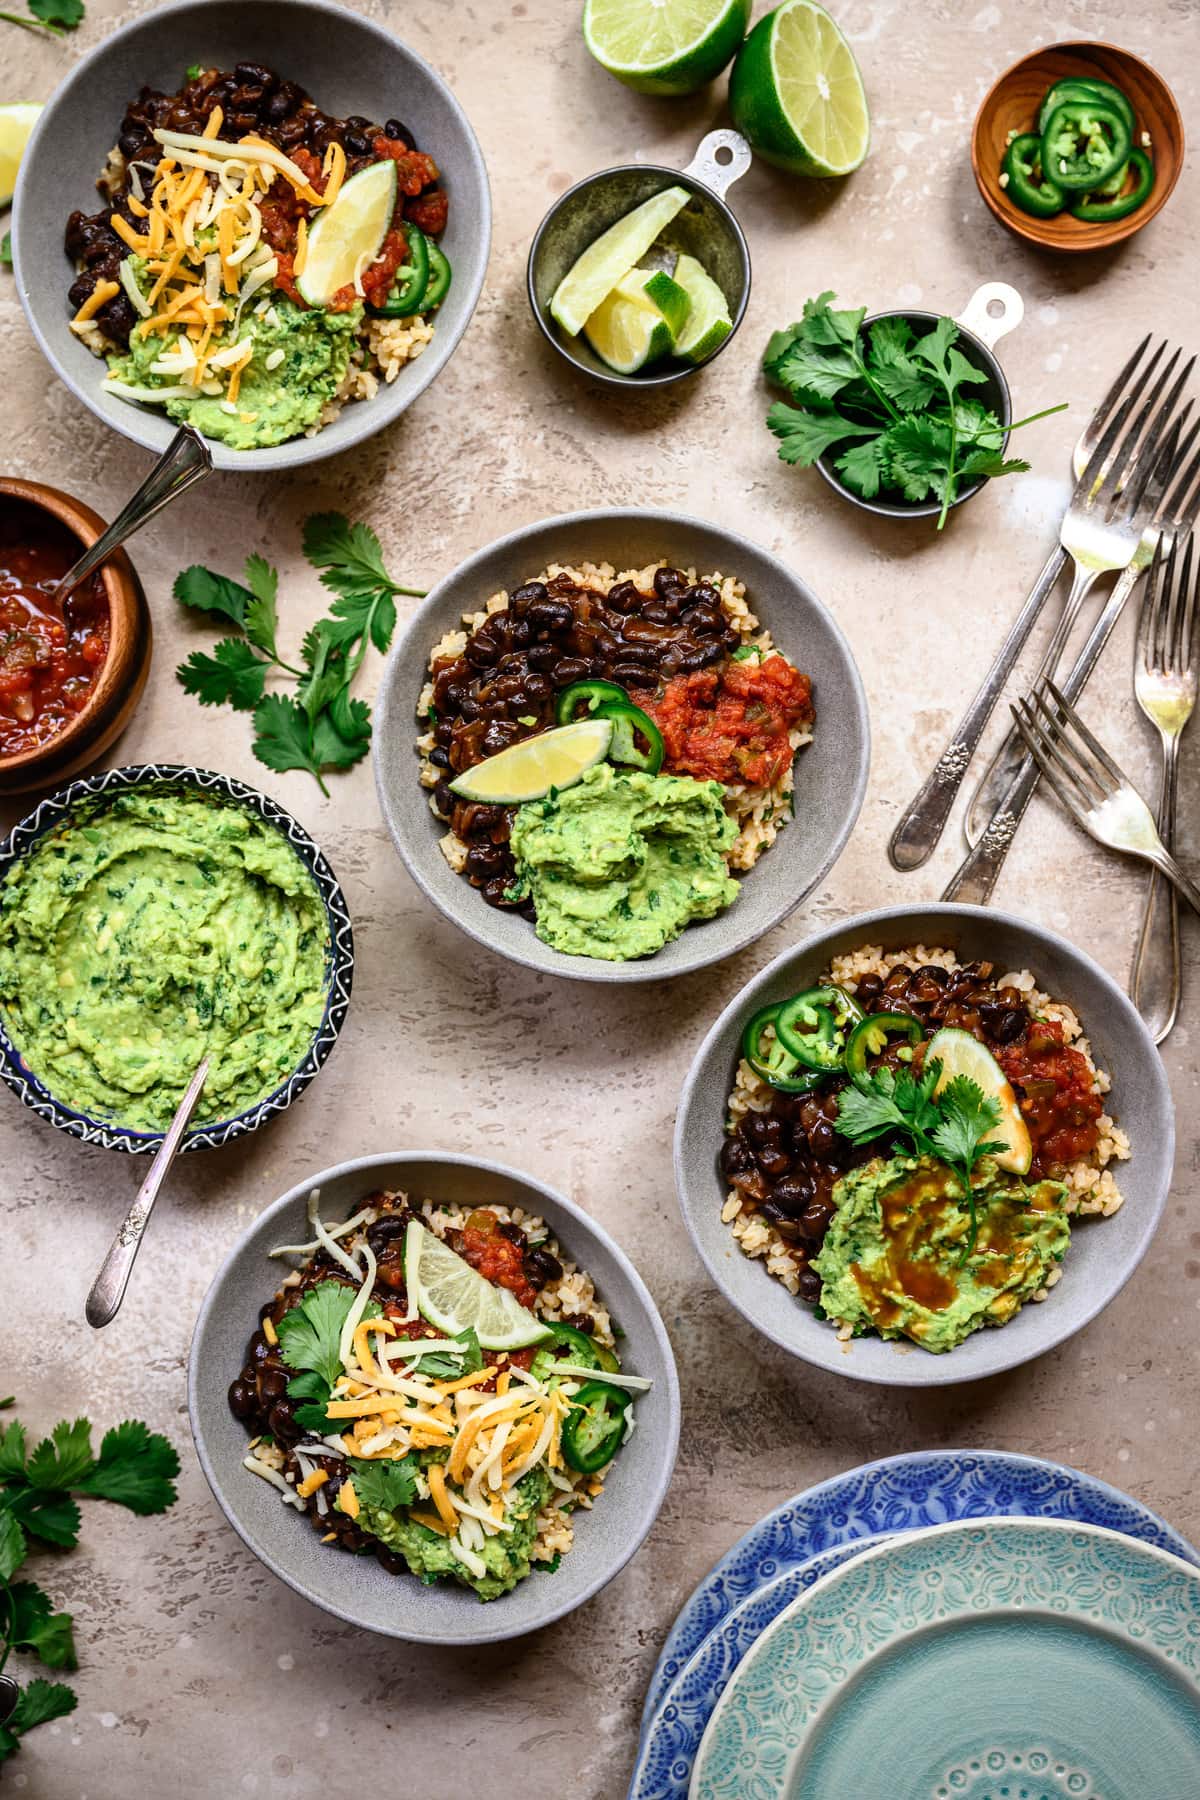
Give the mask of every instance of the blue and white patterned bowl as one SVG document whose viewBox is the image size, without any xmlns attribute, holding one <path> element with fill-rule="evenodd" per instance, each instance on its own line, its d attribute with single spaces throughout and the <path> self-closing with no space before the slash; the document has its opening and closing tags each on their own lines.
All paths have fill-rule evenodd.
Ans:
<svg viewBox="0 0 1200 1800">
<path fill-rule="evenodd" d="M 781 1573 L 807 1563 L 817 1552 L 878 1533 L 902 1533 L 964 1519 L 1024 1515 L 1099 1525 L 1156 1546 L 1193 1563 L 1200 1563 L 1200 1555 L 1183 1537 L 1139 1501 L 1091 1475 L 1054 1462 L 1000 1451 L 952 1449 L 914 1452 L 876 1461 L 844 1472 L 785 1502 L 755 1524 L 697 1586 L 678 1614 L 649 1683 L 643 1716 L 646 1727 L 676 1677 L 707 1637 L 743 1601 Z"/>
<path fill-rule="evenodd" d="M 324 854 L 295 819 L 266 795 L 226 775 L 188 765 L 151 764 L 120 767 L 73 782 L 44 799 L 33 812 L 17 824 L 0 848 L 0 878 L 44 836 L 102 793 L 138 788 L 185 789 L 231 801 L 250 810 L 281 833 L 312 876 L 325 910 L 330 935 L 326 953 L 326 1002 L 321 1022 L 297 1068 L 272 1092 L 239 1115 L 188 1130 L 181 1146 L 183 1151 L 215 1148 L 252 1132 L 287 1109 L 307 1088 L 331 1053 L 349 1006 L 354 966 L 353 929 L 342 890 Z M 0 1079 L 42 1119 L 86 1143 L 131 1153 L 154 1152 L 162 1142 L 163 1133 L 134 1130 L 116 1123 L 97 1120 L 71 1107 L 66 1099 L 51 1092 L 28 1068 L 0 1020 Z"/>
<path fill-rule="evenodd" d="M 1195 1794 L 1200 1763 L 1200 1570 L 1162 1551 L 1093 1525 L 1022 1518 L 948 1524 L 892 1541 L 846 1563 L 799 1597 L 761 1636 L 724 1692 L 705 1731 L 689 1789 L 691 1800 L 799 1800 L 800 1796 L 852 1795 L 857 1800 L 1176 1800 Z"/>
</svg>

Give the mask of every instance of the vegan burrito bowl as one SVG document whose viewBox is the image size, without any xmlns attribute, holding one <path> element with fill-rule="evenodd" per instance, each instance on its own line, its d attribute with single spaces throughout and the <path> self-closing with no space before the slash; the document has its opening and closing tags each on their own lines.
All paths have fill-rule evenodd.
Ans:
<svg viewBox="0 0 1200 1800">
<path fill-rule="evenodd" d="M 434 333 L 433 315 L 450 287 L 451 269 L 438 242 L 449 213 L 435 163 L 399 119 L 332 118 L 296 84 L 255 63 L 239 63 L 231 72 L 195 67 L 173 95 L 145 88 L 128 106 L 98 186 L 105 203 L 95 215 L 70 214 L 64 244 L 77 272 L 69 293 L 73 332 L 109 366 L 102 386 L 123 399 L 155 406 L 236 450 L 266 447 L 320 431 L 349 400 L 368 399 L 426 347 Z"/>
<path fill-rule="evenodd" d="M 653 563 L 634 571 L 587 563 L 575 568 L 554 564 L 537 577 L 496 594 L 430 650 L 429 677 L 418 702 L 420 774 L 432 811 L 448 828 L 440 844 L 446 859 L 494 907 L 519 910 L 544 942 L 566 953 L 617 962 L 652 955 L 696 920 L 711 918 L 737 899 L 737 875 L 750 870 L 794 810 L 794 758 L 813 735 L 814 713 L 810 679 L 783 656 L 759 625 L 736 577 Z"/>
<path fill-rule="evenodd" d="M 745 1020 L 720 1162 L 729 1189 L 722 1215 L 745 1254 L 765 1259 L 767 1270 L 847 1340 L 870 1331 L 944 1353 L 984 1326 L 1004 1325 L 1028 1300 L 1043 1300 L 1060 1278 L 1073 1227 L 1083 1215 L 1109 1216 L 1123 1203 L 1110 1163 L 1129 1157 L 1128 1140 L 1105 1109 L 1110 1077 L 1095 1066 L 1081 1023 L 1070 1007 L 1040 992 L 1030 971 L 1003 973 L 986 961 L 961 963 L 950 950 L 917 946 L 885 953 L 870 945 L 836 957 L 812 989 L 757 1010 Z"/>
<path fill-rule="evenodd" d="M 392 1191 L 370 1193 L 350 1219 L 326 1228 L 315 1189 L 309 1200 L 310 1243 L 279 1247 L 270 1254 L 302 1259 L 261 1313 L 245 1366 L 229 1388 L 230 1410 L 254 1432 L 243 1466 L 278 1489 L 282 1503 L 306 1514 L 324 1543 L 358 1553 L 373 1552 L 388 1573 L 457 1582 L 489 1601 L 510 1592 L 534 1570 L 553 1571 L 574 1543 L 574 1514 L 599 1498 L 609 1466 L 634 1428 L 634 1404 L 652 1383 L 621 1371 L 613 1324 L 586 1274 L 567 1259 L 541 1219 L 517 1207 L 446 1205 Z"/>
</svg>

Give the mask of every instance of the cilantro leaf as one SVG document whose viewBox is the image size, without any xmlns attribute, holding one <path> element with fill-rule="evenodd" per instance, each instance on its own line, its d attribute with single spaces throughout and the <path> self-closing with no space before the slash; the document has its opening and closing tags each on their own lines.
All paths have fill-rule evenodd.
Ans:
<svg viewBox="0 0 1200 1800">
<path fill-rule="evenodd" d="M 7 1494 L 6 1504 L 27 1531 L 48 1542 L 63 1548 L 71 1548 L 77 1543 L 81 1519 L 79 1509 L 69 1496 L 61 1492 L 25 1487 Z"/>
<path fill-rule="evenodd" d="M 295 1409 L 295 1421 L 302 1429 L 322 1436 L 340 1430 L 341 1422 L 329 1419 L 326 1409 L 331 1396 L 331 1385 L 323 1376 L 312 1369 L 294 1376 L 288 1383 L 287 1393 L 290 1398 L 305 1401 Z"/>
<path fill-rule="evenodd" d="M 25 1472 L 26 1450 L 26 1436 L 24 1426 L 14 1419 L 0 1435 L 0 1484 L 12 1477 L 23 1477 Z"/>
<path fill-rule="evenodd" d="M 879 491 L 887 465 L 883 438 L 877 437 L 866 442 L 854 445 L 836 459 L 836 467 L 846 484 L 866 498 L 873 498 Z"/>
<path fill-rule="evenodd" d="M 773 370 L 774 378 L 798 398 L 832 399 L 859 377 L 859 366 L 854 356 L 842 345 L 826 351 L 804 339 L 799 339 L 778 361 Z"/>
<path fill-rule="evenodd" d="M 931 1133 L 938 1121 L 939 1113 L 933 1094 L 942 1067 L 936 1063 L 917 1077 L 909 1069 L 898 1073 L 885 1065 L 855 1077 L 852 1085 L 841 1092 L 835 1129 L 856 1144 L 864 1144 L 895 1130 L 910 1137 L 920 1153 L 932 1153 Z"/>
<path fill-rule="evenodd" d="M 475 1329 L 468 1327 L 454 1337 L 453 1341 L 467 1346 L 467 1355 L 453 1355 L 433 1350 L 428 1352 L 417 1360 L 416 1366 L 420 1373 L 434 1380 L 452 1379 L 457 1376 L 475 1373 L 484 1366 L 484 1360 Z"/>
<path fill-rule="evenodd" d="M 880 320 L 871 327 L 867 360 L 873 381 L 896 406 L 905 412 L 923 410 L 933 396 L 934 384 L 928 371 L 921 371 L 909 353 L 912 340 L 912 329 L 903 315 L 891 315 Z"/>
<path fill-rule="evenodd" d="M 152 1433 L 141 1421 L 124 1421 L 105 1434 L 95 1466 L 75 1487 L 79 1493 L 117 1503 L 140 1515 L 148 1515 L 166 1510 L 177 1498 L 172 1478 L 179 1473 L 179 1459 L 173 1445 L 162 1434 Z"/>
<path fill-rule="evenodd" d="M 893 485 L 899 488 L 906 499 L 916 502 L 926 499 L 931 491 L 939 498 L 944 497 L 951 463 L 952 440 L 949 426 L 933 416 L 912 414 L 905 417 L 889 428 L 884 440 L 884 448 Z"/>
<path fill-rule="evenodd" d="M 252 644 L 264 651 L 274 660 L 278 660 L 276 647 L 278 571 L 257 554 L 250 554 L 245 563 L 246 584 L 253 598 L 246 605 L 243 624 L 246 633 Z"/>
<path fill-rule="evenodd" d="M 64 27 L 69 30 L 75 28 L 83 18 L 85 9 L 83 0 L 27 0 L 30 12 L 44 24 Z"/>
<path fill-rule="evenodd" d="M 268 767 L 280 772 L 295 769 L 307 771 L 315 777 L 326 792 L 313 751 L 311 723 L 305 710 L 296 699 L 272 693 L 259 702 L 254 712 L 255 736 L 253 747 L 255 756 Z"/>
<path fill-rule="evenodd" d="M 984 476 L 992 478 L 1013 474 L 1027 472 L 1031 466 L 1028 461 L 1020 458 L 1006 458 L 998 451 L 980 449 L 971 453 L 961 465 L 960 472 L 964 477 Z"/>
<path fill-rule="evenodd" d="M 303 528 L 302 545 L 305 556 L 317 569 L 325 571 L 321 577 L 323 584 L 338 594 L 380 587 L 391 589 L 392 584 L 383 563 L 381 546 L 374 530 L 362 523 L 351 524 L 342 513 L 330 512 L 309 516 Z"/>
<path fill-rule="evenodd" d="M 22 1691 L 16 1705 L 7 1722 L 7 1730 L 21 1736 L 37 1725 L 63 1717 L 75 1710 L 77 1701 L 74 1693 L 66 1684 L 49 1682 L 40 1677 L 32 1680 Z"/>
<path fill-rule="evenodd" d="M 836 297 L 832 290 L 828 290 L 815 298 L 805 302 L 800 330 L 804 337 L 813 344 L 854 344 L 866 314 L 866 307 L 852 310 L 832 310 L 828 304 Z"/>
<path fill-rule="evenodd" d="M 300 1302 L 285 1313 L 276 1326 L 283 1362 L 296 1371 L 315 1370 L 331 1388 L 342 1372 L 339 1344 L 341 1329 L 359 1290 L 347 1283 L 323 1281 L 308 1291 Z M 363 1317 L 380 1317 L 381 1308 L 373 1300 L 368 1302 Z"/>
<path fill-rule="evenodd" d="M 390 1461 L 349 1458 L 349 1470 L 356 1494 L 361 1504 L 389 1512 L 411 1504 L 416 1497 L 417 1456 L 411 1453 L 402 1458 Z"/>
<path fill-rule="evenodd" d="M 9 1580 L 24 1561 L 27 1553 L 27 1543 L 24 1531 L 11 1510 L 1 1510 L 0 1515 L 0 1579 Z"/>
<path fill-rule="evenodd" d="M 8 1639 L 14 1648 L 36 1654 L 47 1667 L 73 1670 L 78 1666 L 73 1639 L 71 1614 L 52 1612 L 50 1599 L 35 1582 L 14 1582 L 8 1590 Z M 4 1598 L 0 1597 L 0 1609 Z"/>
<path fill-rule="evenodd" d="M 254 603 L 255 597 L 251 590 L 196 563 L 180 572 L 173 585 L 173 594 L 180 603 L 193 609 L 220 615 L 229 619 L 239 626 L 244 626 L 247 607 Z"/>
<path fill-rule="evenodd" d="M 932 1141 L 943 1160 L 960 1170 L 968 1184 L 974 1164 L 984 1155 L 1001 1153 L 1009 1147 L 1005 1140 L 987 1140 L 987 1134 L 999 1125 L 1001 1117 L 999 1104 L 966 1075 L 958 1075 L 947 1082 L 938 1097 L 941 1118 L 932 1135 Z"/>
<path fill-rule="evenodd" d="M 312 739 L 315 758 L 320 766 L 349 767 L 367 754 L 371 735 L 370 710 L 364 701 L 351 698 L 347 689 L 342 688 L 335 695 L 328 708 L 319 714 L 313 723 Z"/>
<path fill-rule="evenodd" d="M 43 1439 L 30 1454 L 25 1475 L 31 1485 L 40 1489 L 71 1489 L 91 1469 L 93 1462 L 89 1420 L 80 1417 L 72 1423 L 64 1420 L 55 1425 L 50 1438 Z"/>
<path fill-rule="evenodd" d="M 779 456 L 783 461 L 808 468 L 833 444 L 850 437 L 874 437 L 882 429 L 877 425 L 857 424 L 834 409 L 824 410 L 798 410 L 782 402 L 775 402 L 767 414 L 767 426 L 780 439 Z"/>
<path fill-rule="evenodd" d="M 11 269 L 13 265 L 13 259 L 11 231 L 6 231 L 0 239 L 0 264 Z"/>
<path fill-rule="evenodd" d="M 216 644 L 211 655 L 195 650 L 175 671 L 185 691 L 198 699 L 202 705 L 230 704 L 239 710 L 252 711 L 263 697 L 266 676 L 270 669 L 243 639 L 225 638 Z"/>
</svg>

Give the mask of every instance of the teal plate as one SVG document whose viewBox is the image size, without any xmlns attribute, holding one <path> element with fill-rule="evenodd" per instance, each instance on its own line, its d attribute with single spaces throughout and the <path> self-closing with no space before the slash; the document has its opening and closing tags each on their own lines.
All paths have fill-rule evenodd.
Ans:
<svg viewBox="0 0 1200 1800">
<path fill-rule="evenodd" d="M 1200 1571 L 1163 1551 L 1100 1528 L 1030 1518 L 947 1525 L 882 1545 L 838 1569 L 798 1598 L 763 1635 L 739 1666 L 704 1733 L 690 1790 L 691 1800 L 1192 1800 L 1200 1788 Z"/>
</svg>

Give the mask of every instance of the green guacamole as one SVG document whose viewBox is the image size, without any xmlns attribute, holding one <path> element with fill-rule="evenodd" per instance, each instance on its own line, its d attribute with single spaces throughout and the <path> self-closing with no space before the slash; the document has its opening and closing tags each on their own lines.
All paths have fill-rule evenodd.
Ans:
<svg viewBox="0 0 1200 1800">
<path fill-rule="evenodd" d="M 724 855 L 737 836 L 737 825 L 724 808 L 724 791 L 719 783 L 683 777 L 617 772 L 610 764 L 599 764 L 572 787 L 520 807 L 510 833 L 519 886 L 534 897 L 538 938 L 567 953 L 620 962 L 652 954 L 680 934 L 691 920 L 711 918 L 736 898 L 739 884 L 730 876 Z"/>
<path fill-rule="evenodd" d="M 227 1119 L 269 1095 L 300 1064 L 324 1013 L 328 932 L 323 904 L 308 871 L 280 833 L 243 807 L 198 796 L 133 790 L 46 836 L 11 868 L 0 887 L 0 1016 L 27 1066 L 59 1100 L 77 1111 L 136 1130 L 167 1127 L 200 1059 L 207 1053 L 213 1063 L 195 1116 L 200 1123 Z"/>
<path fill-rule="evenodd" d="M 486 1538 L 477 1553 L 487 1566 L 487 1572 L 479 1577 L 458 1559 L 448 1539 L 408 1517 L 406 1509 L 390 1512 L 378 1507 L 361 1506 L 357 1523 L 403 1557 L 412 1572 L 428 1585 L 448 1576 L 475 1590 L 483 1601 L 492 1600 L 510 1591 L 531 1572 L 531 1550 L 537 1534 L 537 1518 L 549 1495 L 551 1485 L 546 1471 L 540 1466 L 530 1471 L 517 1485 L 505 1514 L 513 1529 Z"/>
<path fill-rule="evenodd" d="M 1061 1182 L 1045 1180 L 1029 1185 L 1009 1174 L 977 1172 L 974 1190 L 979 1223 L 976 1245 L 964 1264 L 961 1260 L 970 1234 L 970 1216 L 960 1176 L 935 1159 L 898 1156 L 873 1161 L 840 1178 L 833 1193 L 838 1207 L 813 1267 L 823 1282 L 820 1305 L 829 1317 L 890 1338 L 905 1336 L 931 1352 L 948 1352 L 981 1326 L 1005 1324 L 1046 1281 L 1067 1250 L 1071 1231 L 1064 1208 L 1067 1190 Z"/>
<path fill-rule="evenodd" d="M 169 418 L 190 424 L 208 438 L 221 440 L 237 450 L 276 445 L 316 425 L 326 404 L 334 398 L 344 380 L 364 309 L 359 304 L 345 312 L 301 308 L 275 290 L 264 289 L 243 314 L 236 338 L 253 338 L 254 356 L 242 375 L 238 399 L 228 411 L 223 395 L 169 398 L 164 404 Z M 151 365 L 173 340 L 133 332 L 128 353 L 108 357 L 109 375 L 131 385 L 157 387 L 178 385 L 178 376 L 153 372 Z M 269 371 L 265 364 L 275 350 L 283 350 L 283 358 Z M 263 297 L 270 300 L 268 311 L 257 317 L 254 307 Z M 139 258 L 133 264 L 140 277 Z"/>
</svg>

